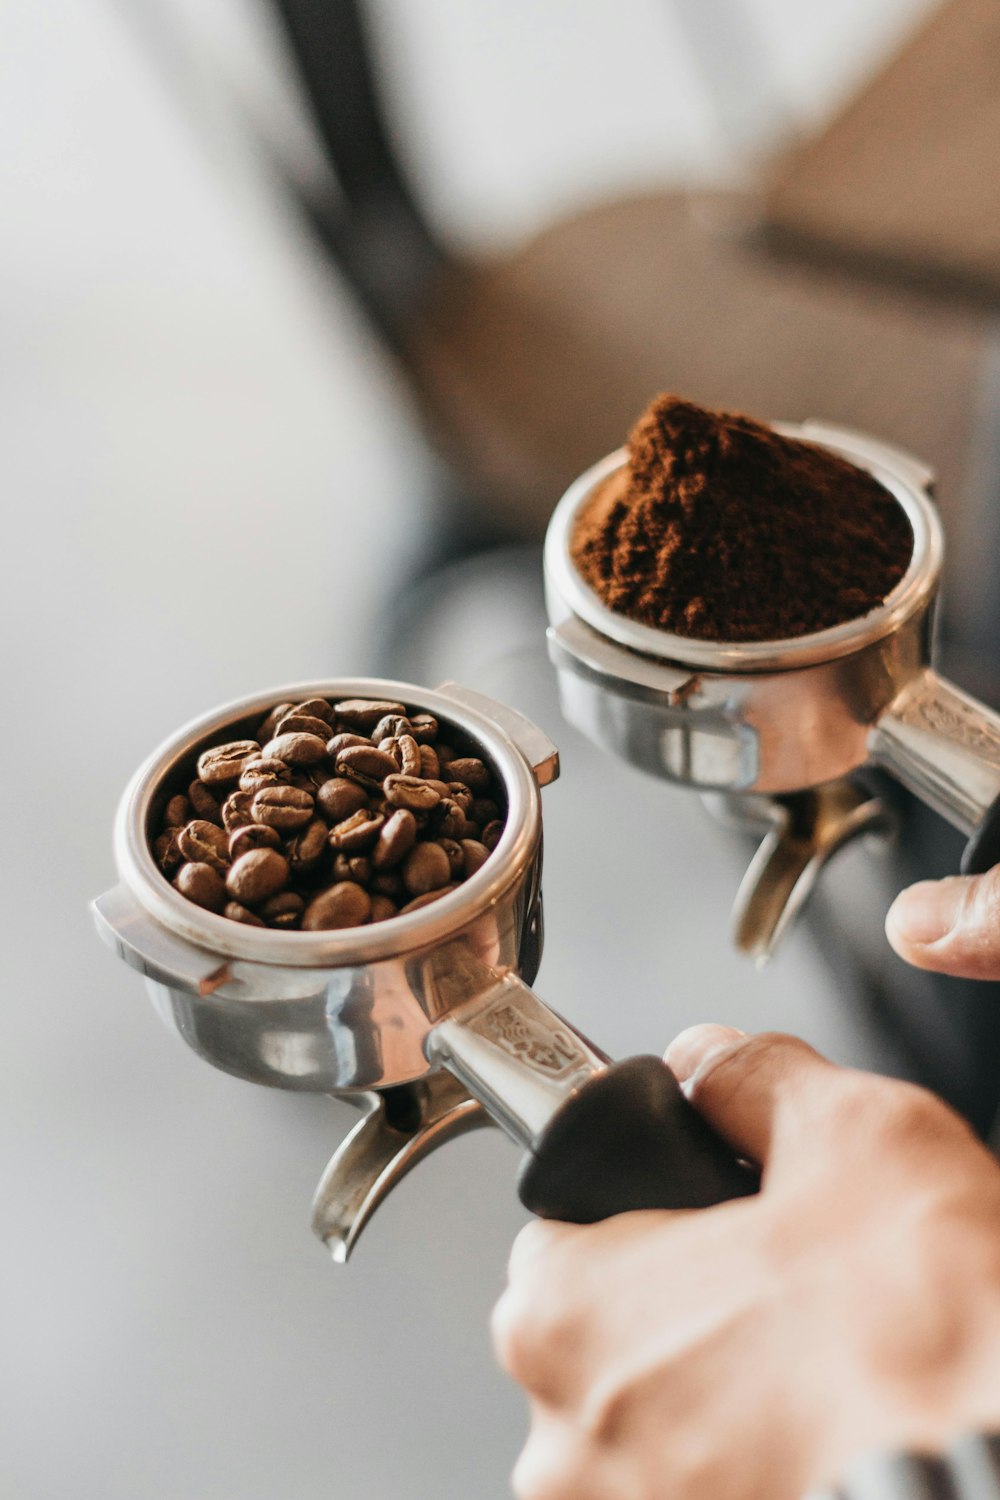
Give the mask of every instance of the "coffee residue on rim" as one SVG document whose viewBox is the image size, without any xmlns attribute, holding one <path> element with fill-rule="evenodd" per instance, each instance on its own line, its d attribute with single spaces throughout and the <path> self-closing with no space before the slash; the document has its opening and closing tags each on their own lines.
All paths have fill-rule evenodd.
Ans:
<svg viewBox="0 0 1000 1500">
<path fill-rule="evenodd" d="M 670 394 L 653 400 L 630 434 L 628 465 L 601 488 L 579 516 L 571 541 L 571 554 L 578 571 L 606 605 L 640 623 L 691 638 L 724 642 L 773 640 L 804 635 L 862 616 L 881 603 L 903 576 L 912 557 L 913 531 L 901 505 L 873 476 L 818 445 L 785 437 L 745 415 L 712 412 Z"/>
</svg>

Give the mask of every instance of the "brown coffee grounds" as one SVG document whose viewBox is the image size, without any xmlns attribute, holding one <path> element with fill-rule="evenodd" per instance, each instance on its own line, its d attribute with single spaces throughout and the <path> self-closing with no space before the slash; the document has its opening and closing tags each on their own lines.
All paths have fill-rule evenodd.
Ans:
<svg viewBox="0 0 1000 1500">
<path fill-rule="evenodd" d="M 643 624 L 693 638 L 720 641 L 774 640 L 811 633 L 860 616 L 880 604 L 906 571 L 914 546 L 910 523 L 896 499 L 870 475 L 819 446 L 785 437 L 743 415 L 711 412 L 672 395 L 661 395 L 649 406 L 630 435 L 628 466 L 600 490 L 579 518 L 570 546 L 577 569 L 607 606 Z"/>
</svg>

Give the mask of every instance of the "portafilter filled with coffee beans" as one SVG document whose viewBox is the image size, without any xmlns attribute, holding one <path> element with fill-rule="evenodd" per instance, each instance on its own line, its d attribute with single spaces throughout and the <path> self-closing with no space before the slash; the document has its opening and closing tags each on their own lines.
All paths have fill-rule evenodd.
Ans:
<svg viewBox="0 0 1000 1500">
<path fill-rule="evenodd" d="M 99 930 L 118 955 L 141 974 L 160 1015 L 202 1058 L 230 1074 L 268 1086 L 327 1093 L 354 1102 L 364 1117 L 333 1156 L 316 1193 L 313 1226 L 338 1260 L 345 1260 L 370 1214 L 398 1180 L 433 1148 L 480 1125 L 495 1123 L 527 1151 L 518 1180 L 521 1201 L 536 1214 L 584 1223 L 644 1207 L 696 1207 L 755 1191 L 757 1180 L 687 1102 L 666 1066 L 653 1056 L 613 1063 L 531 992 L 541 955 L 541 788 L 558 775 L 557 750 L 539 729 L 510 708 L 451 683 L 434 690 L 368 678 L 298 684 L 228 704 L 176 732 L 137 772 L 120 803 L 113 840 L 120 883 L 92 905 Z"/>
<path fill-rule="evenodd" d="M 912 529 L 912 553 L 897 582 L 875 606 L 834 626 L 784 638 L 736 640 L 698 638 L 645 624 L 606 604 L 574 561 L 574 538 L 581 519 L 611 484 L 620 483 L 629 458 L 624 448 L 599 461 L 570 487 L 551 518 L 544 550 L 550 655 L 557 671 L 562 709 L 567 720 L 601 747 L 652 775 L 699 790 L 714 811 L 733 824 L 767 834 L 741 886 L 735 911 L 736 944 L 760 959 L 769 955 L 803 904 L 825 859 L 856 835 L 883 829 L 890 818 L 882 804 L 853 774 L 869 766 L 885 770 L 968 836 L 962 869 L 973 874 L 1000 860 L 1000 717 L 936 673 L 932 663 L 932 623 L 943 558 L 943 529 L 931 497 L 932 471 L 903 451 L 859 433 L 817 421 L 770 424 L 770 432 L 823 448 L 873 477 L 897 502 Z M 779 585 L 793 592 L 797 581 L 789 576 Z"/>
</svg>

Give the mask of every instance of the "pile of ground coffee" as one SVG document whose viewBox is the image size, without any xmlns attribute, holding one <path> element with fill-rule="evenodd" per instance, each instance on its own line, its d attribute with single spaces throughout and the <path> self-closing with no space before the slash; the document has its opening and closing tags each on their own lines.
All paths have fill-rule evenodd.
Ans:
<svg viewBox="0 0 1000 1500">
<path fill-rule="evenodd" d="M 480 758 L 445 740 L 435 717 L 394 701 L 313 699 L 276 705 L 249 739 L 221 738 L 199 754 L 193 779 L 167 799 L 151 847 L 162 872 L 190 901 L 245 925 L 307 931 L 351 927 L 387 920 L 440 898 L 478 870 L 498 843 L 505 823 L 496 775 Z"/>
<path fill-rule="evenodd" d="M 880 604 L 906 571 L 913 549 L 912 527 L 897 500 L 870 475 L 819 446 L 781 436 L 743 415 L 711 412 L 674 396 L 662 395 L 649 406 L 630 435 L 628 466 L 601 489 L 580 515 L 571 542 L 572 557 L 579 572 L 608 607 L 646 625 L 693 638 L 717 641 L 774 640 L 808 634 L 860 616 Z"/>
</svg>

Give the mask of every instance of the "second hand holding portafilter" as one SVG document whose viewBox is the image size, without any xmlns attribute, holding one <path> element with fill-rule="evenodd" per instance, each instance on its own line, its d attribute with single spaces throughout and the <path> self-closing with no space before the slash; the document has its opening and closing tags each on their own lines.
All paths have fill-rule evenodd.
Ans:
<svg viewBox="0 0 1000 1500">
<path fill-rule="evenodd" d="M 581 476 L 563 497 L 550 522 L 544 551 L 550 654 L 557 671 L 564 717 L 596 744 L 644 771 L 702 792 L 710 806 L 736 825 L 769 833 L 742 883 L 735 911 L 736 945 L 760 958 L 768 956 L 801 907 L 826 859 L 852 837 L 884 828 L 890 818 L 880 800 L 853 779 L 865 767 L 884 770 L 967 835 L 963 872 L 981 872 L 1000 860 L 1000 717 L 933 670 L 932 623 L 945 549 L 941 524 L 930 494 L 932 473 L 912 456 L 862 434 L 819 422 L 770 424 L 782 436 L 818 444 L 874 476 L 903 508 L 913 531 L 913 552 L 905 574 L 881 604 L 863 616 L 812 634 L 775 641 L 727 642 L 696 639 L 652 628 L 607 607 L 581 576 L 572 559 L 572 540 L 579 517 L 605 485 L 619 481 L 628 458 L 623 450 L 610 455 Z"/>
<path fill-rule="evenodd" d="M 757 1177 L 695 1112 L 665 1064 L 651 1056 L 613 1063 L 530 990 L 541 957 L 541 788 L 558 775 L 557 749 L 532 723 L 502 704 L 450 683 L 434 692 L 409 684 L 364 678 L 298 684 L 227 705 L 177 732 L 138 770 L 120 805 L 114 832 L 119 885 L 93 903 L 98 929 L 120 957 L 142 974 L 160 1014 L 202 1058 L 231 1074 L 266 1085 L 335 1095 L 356 1104 L 365 1116 L 334 1155 L 316 1194 L 313 1226 L 338 1260 L 345 1260 L 366 1221 L 391 1188 L 432 1148 L 481 1125 L 496 1123 L 526 1151 L 519 1179 L 520 1200 L 536 1215 L 584 1223 L 636 1208 L 699 1208 L 756 1191 Z M 226 738 L 248 736 L 274 704 L 315 698 L 396 700 L 415 712 L 431 714 L 495 773 L 506 802 L 505 830 L 490 858 L 460 886 L 423 908 L 374 925 L 327 931 L 279 931 L 237 923 L 187 901 L 160 872 L 150 846 L 167 800 L 189 782 L 200 752 Z"/>
</svg>

